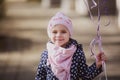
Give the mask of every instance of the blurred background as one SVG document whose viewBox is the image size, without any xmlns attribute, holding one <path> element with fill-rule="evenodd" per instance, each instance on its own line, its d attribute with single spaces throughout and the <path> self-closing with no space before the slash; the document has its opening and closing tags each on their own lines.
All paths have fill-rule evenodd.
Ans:
<svg viewBox="0 0 120 80">
<path fill-rule="evenodd" d="M 34 78 L 36 74 L 37 67 L 39 63 L 42 51 L 46 49 L 46 42 L 49 40 L 47 34 L 46 30 L 48 23 L 50 19 L 55 13 L 59 11 L 63 12 L 71 18 L 73 23 L 74 28 L 74 33 L 73 38 L 77 40 L 79 43 L 83 44 L 84 51 L 86 56 L 88 65 L 92 64 L 93 60 L 90 56 L 91 55 L 89 47 L 89 45 L 92 39 L 96 36 L 97 20 L 97 8 L 95 8 L 91 9 L 91 11 L 94 17 L 93 16 L 93 21 L 91 20 L 86 6 L 83 0 L 0 0 L 0 80 L 34 80 Z M 101 31 L 102 40 L 104 51 L 108 58 L 108 61 L 106 62 L 107 66 L 107 70 L 108 80 L 120 80 L 120 49 L 120 0 L 99 0 L 100 2 L 101 22 L 100 26 L 101 26 L 100 32 Z M 92 6 L 93 5 L 92 0 L 87 0 L 90 6 Z M 98 51 L 97 47 L 95 51 Z M 108 24 L 110 25 L 106 26 L 104 26 Z"/>
</svg>

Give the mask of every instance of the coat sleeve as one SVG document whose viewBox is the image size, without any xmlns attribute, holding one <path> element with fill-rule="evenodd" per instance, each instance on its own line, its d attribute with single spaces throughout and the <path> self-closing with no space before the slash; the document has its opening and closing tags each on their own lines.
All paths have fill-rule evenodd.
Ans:
<svg viewBox="0 0 120 80">
<path fill-rule="evenodd" d="M 102 72 L 102 66 L 100 68 L 97 68 L 96 63 L 93 63 L 91 66 L 89 66 L 86 64 L 86 58 L 85 58 L 84 52 L 83 52 L 82 46 L 79 45 L 79 47 L 78 48 L 80 48 L 78 49 L 79 50 L 79 55 L 80 57 L 78 57 L 79 58 L 79 76 L 80 76 L 80 78 L 82 78 L 82 80 L 92 80 L 98 75 Z M 79 49 L 80 49 L 80 50 Z"/>
<path fill-rule="evenodd" d="M 45 67 L 46 67 L 47 57 L 47 51 L 44 51 L 41 55 L 41 59 L 39 65 L 38 66 L 37 73 L 35 79 L 36 80 L 46 80 L 46 77 L 47 73 Z"/>
</svg>

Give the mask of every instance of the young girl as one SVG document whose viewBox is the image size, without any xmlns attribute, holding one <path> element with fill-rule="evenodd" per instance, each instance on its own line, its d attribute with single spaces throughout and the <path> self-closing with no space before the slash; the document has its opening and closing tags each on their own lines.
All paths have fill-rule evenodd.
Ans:
<svg viewBox="0 0 120 80">
<path fill-rule="evenodd" d="M 37 74 L 35 78 L 35 80 L 80 80 L 78 79 L 85 80 L 91 80 L 93 79 L 102 72 L 102 61 L 105 60 L 106 60 L 104 53 L 100 53 L 97 55 L 97 59 L 99 59 L 95 62 L 90 66 L 89 67 L 86 63 L 86 59 L 82 48 L 82 45 L 77 43 L 77 41 L 71 38 L 72 36 L 72 23 L 70 19 L 62 13 L 60 12 L 59 12 L 54 16 L 53 16 L 49 22 L 47 30 L 50 40 L 47 44 L 47 48 L 42 54 L 40 63 L 37 70 Z"/>
</svg>

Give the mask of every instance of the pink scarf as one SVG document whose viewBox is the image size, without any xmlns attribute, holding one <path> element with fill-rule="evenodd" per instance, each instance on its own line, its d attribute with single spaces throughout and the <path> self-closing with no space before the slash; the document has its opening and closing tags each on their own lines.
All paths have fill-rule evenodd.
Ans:
<svg viewBox="0 0 120 80">
<path fill-rule="evenodd" d="M 72 57 L 75 51 L 76 51 L 76 47 L 73 45 L 69 48 L 66 49 L 61 47 L 56 46 L 53 44 L 49 42 L 47 44 L 48 54 L 48 58 L 47 65 L 51 65 L 51 68 L 56 77 L 60 80 L 70 80 L 70 69 Z"/>
</svg>

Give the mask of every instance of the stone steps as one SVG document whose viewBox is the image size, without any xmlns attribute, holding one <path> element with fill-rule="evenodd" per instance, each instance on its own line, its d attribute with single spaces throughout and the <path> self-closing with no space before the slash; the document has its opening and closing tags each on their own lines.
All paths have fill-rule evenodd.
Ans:
<svg viewBox="0 0 120 80">
<path fill-rule="evenodd" d="M 6 10 L 6 14 L 8 17 L 15 18 L 38 18 L 42 17 L 46 18 L 51 16 L 56 12 L 60 10 L 59 8 L 51 9 L 45 9 L 41 8 L 41 7 L 40 3 L 32 3 L 34 2 L 30 3 L 29 2 L 25 3 L 12 3 L 8 4 L 10 3 L 6 4 L 7 5 Z"/>
</svg>

